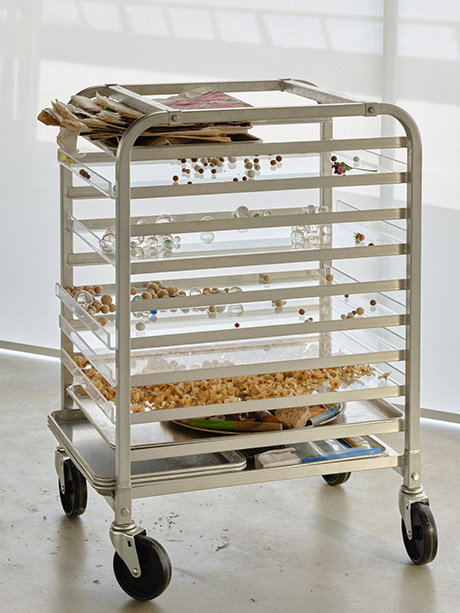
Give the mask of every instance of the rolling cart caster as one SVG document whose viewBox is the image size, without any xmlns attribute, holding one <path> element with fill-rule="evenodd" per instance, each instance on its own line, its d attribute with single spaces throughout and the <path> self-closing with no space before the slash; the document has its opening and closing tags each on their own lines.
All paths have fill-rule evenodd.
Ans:
<svg viewBox="0 0 460 613">
<path fill-rule="evenodd" d="M 322 475 L 323 478 L 326 482 L 327 483 L 332 486 L 340 485 L 344 483 L 350 479 L 351 473 L 349 472 L 345 472 L 347 473 L 340 473 L 334 474 Z"/>
<path fill-rule="evenodd" d="M 74 517 L 83 514 L 86 508 L 87 502 L 87 485 L 85 479 L 70 458 L 66 458 L 61 450 L 56 450 L 56 468 L 58 475 L 58 484 L 61 503 L 64 511 L 68 517 Z"/>
<path fill-rule="evenodd" d="M 399 503 L 402 516 L 401 527 L 404 544 L 408 554 L 414 564 L 419 565 L 430 563 L 436 557 L 437 551 L 438 541 L 436 524 L 426 496 L 423 488 L 414 493 L 401 489 Z"/>
<path fill-rule="evenodd" d="M 160 543 L 147 536 L 145 531 L 135 526 L 130 527 L 126 530 L 112 525 L 110 536 L 116 550 L 114 555 L 113 566 L 115 576 L 120 586 L 128 595 L 137 600 L 144 601 L 154 599 L 163 593 L 170 583 L 172 571 L 170 559 L 167 553 Z"/>
</svg>

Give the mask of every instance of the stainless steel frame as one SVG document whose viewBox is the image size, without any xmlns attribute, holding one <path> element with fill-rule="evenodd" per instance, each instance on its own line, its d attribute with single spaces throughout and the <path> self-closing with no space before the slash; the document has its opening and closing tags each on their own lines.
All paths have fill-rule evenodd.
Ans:
<svg viewBox="0 0 460 613">
<path fill-rule="evenodd" d="M 132 515 L 132 498 L 175 492 L 390 466 L 401 472 L 403 480 L 400 508 L 409 536 L 411 532 L 410 505 L 416 501 L 428 501 L 421 484 L 419 383 L 420 377 L 420 300 L 421 168 L 422 154 L 420 133 L 414 121 L 403 109 L 389 104 L 360 101 L 325 91 L 306 81 L 283 79 L 271 81 L 116 86 L 112 85 L 89 88 L 80 93 L 90 96 L 97 92 L 114 96 L 147 114 L 133 123 L 123 136 L 116 152 L 107 149 L 86 155 L 82 162 L 90 168 L 111 161 L 116 164 L 114 190 L 103 191 L 96 185 L 74 186 L 72 170 L 61 165 L 61 286 L 73 284 L 73 267 L 107 263 L 97 254 L 73 253 L 72 234 L 79 228 L 72 221 L 74 200 L 115 197 L 116 253 L 116 395 L 115 488 L 101 490 L 70 440 L 63 438 L 54 424 L 53 431 L 87 479 L 109 500 L 116 518 L 111 532 L 115 547 L 134 575 L 138 576 L 138 561 L 125 553 L 128 549 L 120 534 L 132 539 L 137 532 Z M 392 411 L 373 423 L 323 426 L 320 434 L 307 430 L 204 439 L 198 442 L 168 448 L 155 446 L 133 449 L 131 442 L 130 386 L 155 382 L 194 379 L 195 374 L 131 376 L 130 357 L 132 348 L 159 346 L 159 341 L 132 340 L 130 334 L 130 316 L 135 307 L 130 300 L 131 274 L 220 267 L 221 259 L 174 259 L 130 264 L 131 199 L 183 195 L 234 193 L 302 188 L 321 189 L 321 203 L 328 211 L 318 215 L 319 223 L 338 223 L 348 220 L 407 219 L 407 242 L 400 245 L 335 249 L 324 243 L 320 252 L 301 251 L 285 254 L 283 259 L 277 254 L 250 255 L 250 263 L 298 262 L 320 260 L 320 275 L 326 275 L 334 259 L 407 254 L 407 279 L 337 287 L 321 286 L 314 295 L 319 298 L 321 309 L 320 321 L 311 326 L 321 337 L 321 357 L 306 363 L 290 362 L 288 369 L 372 362 L 370 354 L 330 358 L 330 333 L 361 326 L 357 321 L 331 321 L 329 299 L 335 291 L 364 291 L 366 287 L 404 289 L 407 294 L 407 314 L 361 325 L 405 325 L 407 333 L 405 350 L 376 353 L 374 361 L 406 360 L 406 385 L 393 393 L 405 393 L 405 413 L 397 419 Z M 151 126 L 248 120 L 255 125 L 315 123 L 320 125 L 319 141 L 276 143 L 276 150 L 282 153 L 316 153 L 321 155 L 321 171 L 318 177 L 264 180 L 249 182 L 182 185 L 179 192 L 175 186 L 131 187 L 131 162 L 196 157 L 198 146 L 201 156 L 262 154 L 274 150 L 270 143 L 195 144 L 164 148 L 133 147 L 137 137 Z M 172 478 L 159 484 L 146 481 L 133 487 L 131 461 L 201 452 L 236 449 L 334 437 L 404 430 L 405 444 L 404 453 L 375 458 L 371 457 L 337 462 L 186 478 Z M 171 94 L 204 85 L 230 92 L 282 91 L 317 103 L 294 107 L 256 107 L 231 109 L 178 111 L 150 101 L 145 95 Z M 351 214 L 332 212 L 332 188 L 337 187 L 392 184 L 407 183 L 407 209 L 382 209 Z M 407 171 L 338 177 L 330 175 L 330 152 L 363 149 L 407 149 Z M 334 118 L 360 117 L 372 119 L 380 116 L 391 116 L 402 125 L 406 136 L 333 140 Z M 61 335 L 61 350 L 72 357 L 74 345 L 65 332 L 65 321 L 72 318 L 71 311 L 63 304 L 61 314 L 64 325 Z M 195 218 L 183 214 L 173 225 L 174 231 L 191 232 L 203 227 Z M 219 369 L 205 368 L 200 371 L 200 379 L 241 374 L 242 366 Z M 68 369 L 62 366 L 62 410 L 71 409 L 72 400 L 67 391 L 73 378 Z M 224 335 L 212 332 L 204 335 L 189 334 L 189 343 L 237 338 L 233 331 Z M 209 223 L 209 230 L 238 228 L 241 221 L 220 219 L 218 215 Z M 175 415 L 212 415 L 214 407 L 172 410 Z M 243 372 L 274 372 L 283 365 L 274 363 L 270 368 L 263 365 L 246 366 Z M 177 298 L 180 307 L 205 305 L 203 297 Z M 248 264 L 248 256 L 236 255 L 225 258 L 225 267 Z M 250 220 L 253 227 L 274 227 L 276 217 Z M 136 229 L 138 233 L 164 232 L 166 228 L 150 223 Z M 256 331 L 249 329 L 242 333 L 248 338 L 271 334 L 269 329 Z M 103 227 L 114 220 L 87 220 L 91 228 Z M 287 296 L 311 296 L 311 290 L 304 288 L 302 292 L 287 289 Z M 277 399 L 277 406 L 296 406 L 294 398 Z M 165 415 L 143 415 L 142 420 L 154 422 L 166 419 Z M 230 295 L 223 295 L 215 303 L 228 304 L 236 300 Z M 317 398 L 303 397 L 302 404 L 317 403 Z M 295 334 L 298 328 L 294 325 L 286 328 L 286 334 Z M 160 342 L 176 345 L 178 339 L 166 338 Z M 376 401 L 385 395 L 361 395 Z M 244 297 L 248 301 L 257 301 L 255 293 Z M 342 392 L 334 392 L 334 399 L 343 399 Z M 291 225 L 288 213 L 282 225 Z M 159 300 L 147 308 L 160 308 Z M 268 400 L 258 403 L 269 406 Z"/>
</svg>

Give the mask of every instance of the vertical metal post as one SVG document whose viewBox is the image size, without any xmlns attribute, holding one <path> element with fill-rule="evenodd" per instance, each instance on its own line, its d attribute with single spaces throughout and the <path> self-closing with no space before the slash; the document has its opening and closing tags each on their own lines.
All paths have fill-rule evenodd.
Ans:
<svg viewBox="0 0 460 613">
<path fill-rule="evenodd" d="M 406 292 L 406 307 L 409 311 L 409 323 L 406 329 L 406 347 L 407 351 L 406 372 L 405 433 L 405 462 L 403 478 L 403 484 L 405 488 L 416 489 L 420 488 L 421 470 L 420 441 L 420 355 L 421 309 L 420 305 L 421 289 L 421 216 L 422 196 L 422 151 L 420 135 L 416 127 L 408 132 L 409 141 L 408 150 L 408 162 L 407 205 L 408 209 L 407 230 L 407 237 L 409 248 L 407 257 L 407 268 L 408 288 Z"/>
<path fill-rule="evenodd" d="M 116 307 L 116 463 L 115 522 L 118 526 L 132 523 L 131 474 L 131 462 L 130 399 L 131 395 L 130 356 L 131 347 L 130 338 L 130 278 L 131 274 L 130 251 L 130 169 L 131 147 L 125 147 L 119 146 L 116 163 Z"/>
<path fill-rule="evenodd" d="M 329 296 L 322 296 L 319 298 L 320 304 L 320 320 L 325 321 L 330 320 L 332 316 L 331 303 L 332 298 Z M 333 122 L 332 118 L 321 120 L 320 127 L 320 140 L 331 140 L 333 137 Z M 326 208 L 328 213 L 332 211 L 332 187 L 323 187 L 320 191 L 320 206 Z M 320 356 L 326 356 L 331 354 L 331 334 L 322 332 L 320 336 L 320 343 L 319 348 Z M 321 176 L 325 176 L 331 173 L 331 162 L 330 160 L 331 152 L 322 152 L 320 155 L 320 172 Z M 326 275 L 330 272 L 331 266 L 331 261 L 321 261 L 319 266 L 320 274 L 320 282 L 324 284 Z M 321 226 L 320 241 L 320 248 L 326 248 L 331 246 L 332 232 L 333 225 L 330 225 L 330 234 L 324 235 Z"/>
<path fill-rule="evenodd" d="M 60 282 L 63 287 L 73 285 L 73 266 L 69 264 L 68 257 L 73 250 L 73 238 L 72 233 L 69 228 L 69 221 L 72 214 L 73 202 L 68 196 L 68 188 L 72 186 L 72 172 L 60 164 L 60 257 Z M 73 380 L 72 376 L 61 362 L 61 409 L 71 409 L 73 405 L 71 398 L 67 395 L 66 388 L 71 385 Z M 73 354 L 73 344 L 61 330 L 60 337 L 60 348 L 65 350 L 71 357 Z M 60 311 L 63 318 L 69 319 L 73 316 L 70 311 L 61 301 Z"/>
</svg>

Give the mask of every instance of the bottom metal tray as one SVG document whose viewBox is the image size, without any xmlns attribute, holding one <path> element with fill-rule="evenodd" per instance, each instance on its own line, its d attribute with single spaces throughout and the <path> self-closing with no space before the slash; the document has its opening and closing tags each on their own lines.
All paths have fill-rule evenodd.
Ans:
<svg viewBox="0 0 460 613">
<path fill-rule="evenodd" d="M 115 486 L 115 451 L 106 444 L 80 409 L 55 411 L 48 415 L 48 426 L 63 447 L 95 489 L 104 494 L 109 494 Z M 194 476 L 200 476 L 245 470 L 246 466 L 246 460 L 237 450 L 202 454 L 132 462 L 131 466 L 133 486 L 146 485 L 154 482 Z"/>
</svg>

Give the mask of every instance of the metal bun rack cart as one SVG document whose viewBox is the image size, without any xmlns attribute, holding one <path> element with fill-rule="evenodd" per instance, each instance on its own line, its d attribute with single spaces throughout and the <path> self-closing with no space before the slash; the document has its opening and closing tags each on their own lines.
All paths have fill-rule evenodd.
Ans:
<svg viewBox="0 0 460 613">
<path fill-rule="evenodd" d="M 403 476 L 399 497 L 404 545 L 415 564 L 430 562 L 436 556 L 437 531 L 421 481 L 419 385 L 420 335 L 421 141 L 415 121 L 402 109 L 390 104 L 360 101 L 325 91 L 303 80 L 264 81 L 91 87 L 80 93 L 90 98 L 97 92 L 126 103 L 145 114 L 127 129 L 116 150 L 104 146 L 79 158 L 60 150 L 61 216 L 61 282 L 56 286 L 61 302 L 62 409 L 49 415 L 48 424 L 58 441 L 56 463 L 62 504 L 69 517 L 85 511 L 88 481 L 107 501 L 115 513 L 110 535 L 114 548 L 114 572 L 122 588 L 135 599 L 148 600 L 161 594 L 169 584 L 172 566 L 164 549 L 135 524 L 132 515 L 132 499 L 164 494 L 320 475 L 331 485 L 344 483 L 352 471 L 391 467 Z M 248 399 L 238 404 L 208 404 L 131 413 L 131 387 L 362 364 L 375 366 L 376 374 L 333 390 L 325 386 L 311 394 Z M 338 401 L 348 403 L 345 416 L 327 425 L 278 431 L 205 436 L 169 422 L 230 412 L 300 407 Z M 399 453 L 385 445 L 385 454 L 262 469 L 247 466 L 239 452 L 315 441 L 404 431 L 404 451 Z M 255 140 L 152 147 L 135 147 L 137 137 L 150 127 L 245 120 L 258 129 L 273 125 L 293 136 L 292 125 L 316 127 L 318 139 Z M 199 86 L 260 97 L 269 93 L 296 100 L 297 106 L 261 106 L 227 109 L 178 111 L 152 101 L 152 97 L 183 92 Z M 63 288 L 75 285 L 75 274 L 103 265 L 113 268 L 115 284 L 104 284 L 104 291 L 115 295 L 116 310 L 105 327 L 83 309 Z M 404 185 L 404 206 L 397 207 L 383 197 L 377 206 L 351 205 L 333 198 L 336 188 Z M 391 116 L 403 127 L 403 136 L 334 138 L 334 122 L 358 118 L 373 135 L 379 116 Z M 133 237 L 176 235 L 182 236 L 182 246 L 168 257 L 132 258 Z M 192 181 L 172 181 L 171 176 L 180 174 L 180 159 L 235 157 L 233 165 Z M 382 271 L 391 255 L 403 261 L 404 274 L 358 281 L 342 267 L 343 262 L 378 262 Z M 141 288 L 156 277 L 185 289 L 183 296 L 132 301 L 131 285 Z M 116 402 L 109 402 L 73 360 L 81 354 L 116 388 Z M 88 220 L 76 216 L 79 202 L 98 198 L 115 204 L 112 218 L 97 217 L 97 202 Z M 191 211 L 177 213 L 169 223 L 156 222 L 162 201 L 173 212 L 174 198 L 186 196 Z M 369 173 L 358 168 L 339 176 L 330 169 L 333 154 L 353 168 L 352 152 L 358 152 Z M 100 236 L 110 225 L 116 228 L 116 251 L 110 256 L 100 248 Z M 301 227 L 315 232 L 313 243 L 292 246 L 292 232 Z M 260 158 L 260 171 L 253 179 L 242 181 L 246 159 Z M 136 217 L 130 212 L 137 199 L 151 199 L 152 214 Z M 157 320 L 138 333 L 136 313 L 158 311 Z M 193 295 L 190 288 L 236 286 L 240 291 Z M 237 217 L 235 207 L 256 201 L 259 213 Z M 359 304 L 368 305 L 373 296 L 377 303 L 361 317 L 346 317 Z M 197 239 L 202 232 L 232 237 L 204 244 Z M 305 209 L 306 193 L 318 198 L 314 213 Z M 366 235 L 365 244 L 355 244 L 350 227 Z M 401 411 L 385 399 L 404 397 L 405 409 Z M 283 158 L 282 168 L 269 168 L 275 154 Z M 313 320 L 297 316 L 302 303 Z M 404 162 L 389 161 L 394 150 Z M 267 215 L 261 211 L 261 196 L 269 208 Z M 208 311 L 210 303 L 218 309 L 213 318 Z M 237 318 L 228 311 L 237 304 Z"/>
</svg>

